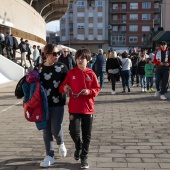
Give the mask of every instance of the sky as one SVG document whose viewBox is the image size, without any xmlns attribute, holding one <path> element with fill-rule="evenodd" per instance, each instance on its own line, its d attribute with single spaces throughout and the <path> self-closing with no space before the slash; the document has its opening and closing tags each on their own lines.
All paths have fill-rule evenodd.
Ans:
<svg viewBox="0 0 170 170">
<path fill-rule="evenodd" d="M 49 31 L 53 31 L 54 32 L 60 30 L 59 21 L 60 20 L 55 20 L 57 21 L 52 21 L 46 24 L 46 30 Z"/>
</svg>

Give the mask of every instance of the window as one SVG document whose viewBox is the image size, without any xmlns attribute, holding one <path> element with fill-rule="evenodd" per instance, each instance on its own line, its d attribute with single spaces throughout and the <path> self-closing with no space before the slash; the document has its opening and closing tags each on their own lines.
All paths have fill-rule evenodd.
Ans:
<svg viewBox="0 0 170 170">
<path fill-rule="evenodd" d="M 126 4 L 122 4 L 122 9 L 126 9 Z"/>
<path fill-rule="evenodd" d="M 103 24 L 102 23 L 98 23 L 97 26 L 98 29 L 103 29 Z"/>
<path fill-rule="evenodd" d="M 93 18 L 93 13 L 91 12 L 89 12 L 89 18 Z"/>
<path fill-rule="evenodd" d="M 150 31 L 150 26 L 142 26 L 142 31 Z"/>
<path fill-rule="evenodd" d="M 66 36 L 62 36 L 61 41 L 66 41 L 66 39 L 67 41 Z"/>
<path fill-rule="evenodd" d="M 121 35 L 115 35 L 111 36 L 111 44 L 112 46 L 117 45 L 126 45 L 126 37 Z"/>
<path fill-rule="evenodd" d="M 89 23 L 89 28 L 93 28 L 94 27 L 93 23 Z"/>
<path fill-rule="evenodd" d="M 95 37 L 91 34 L 89 35 L 88 36 L 88 40 L 93 40 L 94 38 Z"/>
<path fill-rule="evenodd" d="M 102 49 L 103 48 L 102 45 L 98 45 L 98 49 Z"/>
<path fill-rule="evenodd" d="M 102 40 L 102 35 L 97 35 L 97 40 Z"/>
<path fill-rule="evenodd" d="M 84 1 L 77 1 L 77 7 L 82 8 L 84 8 Z"/>
<path fill-rule="evenodd" d="M 118 9 L 118 4 L 113 4 L 113 9 Z"/>
<path fill-rule="evenodd" d="M 113 15 L 113 20 L 118 20 L 118 15 Z"/>
<path fill-rule="evenodd" d="M 98 7 L 102 7 L 103 5 L 102 1 L 98 1 Z"/>
<path fill-rule="evenodd" d="M 142 20 L 150 20 L 150 14 L 142 14 Z"/>
<path fill-rule="evenodd" d="M 130 3 L 130 9 L 138 9 L 138 3 Z"/>
<path fill-rule="evenodd" d="M 159 3 L 154 3 L 154 8 L 159 8 Z"/>
<path fill-rule="evenodd" d="M 134 43 L 138 42 L 138 37 L 134 36 L 130 36 L 132 37 L 129 37 L 129 41 L 130 43 Z"/>
<path fill-rule="evenodd" d="M 126 21 L 126 15 L 122 15 L 122 20 L 125 21 Z"/>
<path fill-rule="evenodd" d="M 126 31 L 126 26 L 121 26 L 120 29 L 120 31 Z"/>
<path fill-rule="evenodd" d="M 77 25 L 77 29 L 84 29 L 84 23 L 78 23 Z"/>
<path fill-rule="evenodd" d="M 138 14 L 130 14 L 130 20 L 138 20 Z"/>
<path fill-rule="evenodd" d="M 85 38 L 84 39 L 84 34 L 77 34 L 77 39 L 80 40 L 84 40 Z"/>
<path fill-rule="evenodd" d="M 113 26 L 112 31 L 118 31 L 118 26 Z"/>
<path fill-rule="evenodd" d="M 138 25 L 130 25 L 129 27 L 129 31 L 138 31 Z"/>
<path fill-rule="evenodd" d="M 103 16 L 103 13 L 102 12 L 98 12 L 98 13 L 97 17 L 100 18 L 104 17 Z"/>
<path fill-rule="evenodd" d="M 150 9 L 151 7 L 151 2 L 143 2 L 142 4 L 142 8 L 145 9 Z"/>
<path fill-rule="evenodd" d="M 84 13 L 80 12 L 77 13 L 77 18 L 84 18 Z"/>
</svg>

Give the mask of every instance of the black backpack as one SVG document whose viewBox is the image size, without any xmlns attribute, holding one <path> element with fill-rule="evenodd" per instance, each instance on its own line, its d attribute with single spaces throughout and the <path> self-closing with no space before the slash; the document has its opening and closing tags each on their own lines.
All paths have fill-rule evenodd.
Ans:
<svg viewBox="0 0 170 170">
<path fill-rule="evenodd" d="M 22 77 L 17 84 L 15 90 L 15 96 L 19 99 L 20 99 L 24 96 L 24 92 L 23 91 L 22 86 L 24 83 L 25 81 L 26 83 L 26 75 Z"/>
</svg>

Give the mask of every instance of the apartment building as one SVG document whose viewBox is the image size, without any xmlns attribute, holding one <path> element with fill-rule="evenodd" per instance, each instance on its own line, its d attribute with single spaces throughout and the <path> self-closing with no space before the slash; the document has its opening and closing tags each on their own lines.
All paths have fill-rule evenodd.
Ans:
<svg viewBox="0 0 170 170">
<path fill-rule="evenodd" d="M 162 27 L 162 0 L 113 0 L 109 0 L 109 33 L 108 31 L 109 37 L 109 46 L 112 47 L 121 48 L 126 47 L 130 48 L 135 46 L 136 47 L 142 48 L 143 47 L 145 42 L 143 41 L 146 35 L 150 34 L 150 32 L 154 30 L 158 30 L 159 27 Z"/>
<path fill-rule="evenodd" d="M 101 48 L 105 51 L 109 50 L 108 49 L 108 0 L 70 0 L 70 2 L 68 10 L 66 14 L 60 20 L 60 43 L 67 46 L 77 49 L 82 48 L 82 47 L 87 48 L 91 50 L 91 52 L 97 52 L 97 50 Z"/>
</svg>

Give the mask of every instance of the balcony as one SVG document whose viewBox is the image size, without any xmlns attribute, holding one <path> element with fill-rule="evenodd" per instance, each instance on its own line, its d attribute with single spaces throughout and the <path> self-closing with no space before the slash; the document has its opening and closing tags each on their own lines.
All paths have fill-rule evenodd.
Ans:
<svg viewBox="0 0 170 170">
<path fill-rule="evenodd" d="M 125 35 L 126 33 L 126 31 L 119 30 L 117 31 L 110 30 L 111 35 L 112 34 Z"/>
<path fill-rule="evenodd" d="M 110 0 L 110 2 L 117 2 L 115 3 L 123 2 L 127 2 L 127 0 Z"/>
<path fill-rule="evenodd" d="M 116 9 L 110 8 L 110 13 L 126 13 L 127 11 L 127 9 L 117 8 Z"/>
<path fill-rule="evenodd" d="M 117 25 L 118 24 L 122 24 L 122 25 L 126 24 L 126 20 L 121 19 L 119 20 L 113 20 L 109 23 L 113 25 L 116 24 Z"/>
<path fill-rule="evenodd" d="M 126 46 L 126 42 L 124 41 L 111 41 L 111 45 L 114 46 Z"/>
</svg>

